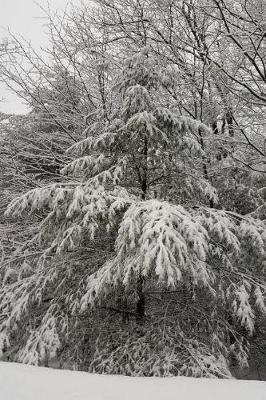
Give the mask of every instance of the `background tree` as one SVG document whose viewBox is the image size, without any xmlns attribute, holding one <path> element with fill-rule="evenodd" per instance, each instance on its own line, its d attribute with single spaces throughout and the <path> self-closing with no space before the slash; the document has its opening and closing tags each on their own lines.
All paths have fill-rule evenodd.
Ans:
<svg viewBox="0 0 266 400">
<path fill-rule="evenodd" d="M 59 16 L 48 15 L 52 45 L 49 61 L 13 38 L 17 51 L 11 55 L 1 70 L 8 84 L 30 103 L 32 111 L 23 118 L 11 119 L 4 142 L 5 169 L 12 178 L 8 197 L 16 197 L 8 208 L 4 229 L 15 243 L 12 254 L 4 250 L 1 265 L 2 288 L 1 293 L 1 339 L 6 356 L 28 363 L 45 363 L 56 354 L 61 363 L 93 371 L 142 375 L 163 375 L 228 376 L 232 358 L 243 366 L 248 358 L 249 343 L 263 325 L 265 286 L 264 266 L 265 260 L 265 217 L 264 174 L 262 168 L 263 134 L 259 108 L 252 112 L 244 89 L 232 78 L 241 79 L 252 69 L 244 69 L 240 51 L 228 33 L 221 12 L 235 25 L 233 17 L 221 2 L 175 1 L 161 2 L 116 0 L 112 2 L 99 0 L 91 7 L 82 7 Z M 9 232 L 12 216 L 17 218 L 16 231 Z M 250 42 L 242 36 L 242 46 Z"/>
</svg>

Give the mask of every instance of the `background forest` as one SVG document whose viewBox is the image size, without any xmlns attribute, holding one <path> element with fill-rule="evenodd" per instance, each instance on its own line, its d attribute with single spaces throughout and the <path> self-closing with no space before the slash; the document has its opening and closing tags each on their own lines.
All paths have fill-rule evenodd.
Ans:
<svg viewBox="0 0 266 400">
<path fill-rule="evenodd" d="M 265 379 L 266 254 L 266 132 L 265 127 L 266 83 L 266 4 L 264 0 L 97 0 L 56 13 L 44 8 L 50 44 L 48 48 L 38 52 L 26 42 L 12 35 L 0 46 L 0 79 L 29 105 L 29 112 L 25 115 L 0 114 L 0 355 L 3 360 L 105 373 L 139 376 L 171 376 L 242 377 L 250 364 L 257 379 Z"/>
</svg>

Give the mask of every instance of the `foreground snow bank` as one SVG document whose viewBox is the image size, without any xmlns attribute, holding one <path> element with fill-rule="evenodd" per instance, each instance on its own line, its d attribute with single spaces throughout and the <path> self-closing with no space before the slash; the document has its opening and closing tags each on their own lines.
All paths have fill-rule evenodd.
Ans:
<svg viewBox="0 0 266 400">
<path fill-rule="evenodd" d="M 205 400 L 266 400 L 266 382 L 229 380 L 197 379 L 181 377 L 173 378 L 133 378 L 117 376 L 110 376 L 96 375 L 80 372 L 76 372 L 35 367 L 12 363 L 0 363 L 0 400 L 7 400 L 127 400 Z"/>
</svg>

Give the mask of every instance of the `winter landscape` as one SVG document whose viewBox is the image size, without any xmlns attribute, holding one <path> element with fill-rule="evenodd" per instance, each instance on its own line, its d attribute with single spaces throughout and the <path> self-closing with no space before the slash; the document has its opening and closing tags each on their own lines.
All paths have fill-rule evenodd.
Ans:
<svg viewBox="0 0 266 400">
<path fill-rule="evenodd" d="M 266 1 L 262 0 L 101 0 L 38 2 L 13 0 L 3 4 L 3 16 L 0 20 L 0 87 L 2 94 L 0 105 L 0 397 L 7 400 L 134 399 L 266 399 L 266 379 Z"/>
</svg>

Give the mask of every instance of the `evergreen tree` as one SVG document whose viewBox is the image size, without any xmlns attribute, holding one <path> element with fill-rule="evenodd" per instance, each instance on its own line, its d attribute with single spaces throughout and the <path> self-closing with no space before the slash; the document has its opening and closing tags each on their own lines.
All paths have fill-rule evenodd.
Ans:
<svg viewBox="0 0 266 400">
<path fill-rule="evenodd" d="M 19 218 L 26 213 L 39 215 L 42 219 L 38 234 L 20 248 L 18 261 L 7 260 L 1 267 L 3 282 L 0 292 L 1 321 L 0 328 L 0 341 L 3 352 L 13 341 L 18 344 L 17 358 L 22 362 L 37 363 L 54 356 L 66 338 L 73 333 L 82 320 L 81 314 L 107 303 L 112 304 L 122 299 L 136 317 L 135 330 L 140 325 L 143 338 L 135 338 L 136 332 L 129 332 L 126 346 L 95 357 L 91 365 L 93 371 L 151 375 L 185 375 L 224 376 L 229 374 L 227 363 L 232 353 L 239 362 L 246 363 L 248 346 L 247 337 L 253 333 L 257 312 L 266 312 L 264 275 L 266 231 L 262 222 L 224 210 L 219 210 L 208 206 L 217 202 L 216 190 L 212 187 L 204 170 L 205 154 L 201 140 L 209 134 L 209 128 L 200 122 L 183 116 L 165 106 L 160 71 L 145 47 L 141 52 L 127 60 L 114 90 L 117 95 L 117 109 L 102 131 L 97 131 L 96 125 L 89 125 L 85 133 L 85 139 L 74 144 L 67 152 L 74 159 L 62 169 L 62 182 L 36 188 L 13 200 L 6 211 L 6 216 Z M 153 334 L 147 329 L 150 303 L 147 299 L 147 292 L 155 289 L 160 292 L 177 293 L 175 306 L 179 311 L 186 298 L 186 312 L 175 315 L 175 320 L 160 322 Z M 126 348 L 131 355 L 144 353 L 143 359 L 130 369 L 126 361 L 122 368 L 117 360 L 125 356 Z M 162 349 L 158 348 L 156 332 L 163 338 L 165 345 Z"/>
</svg>

